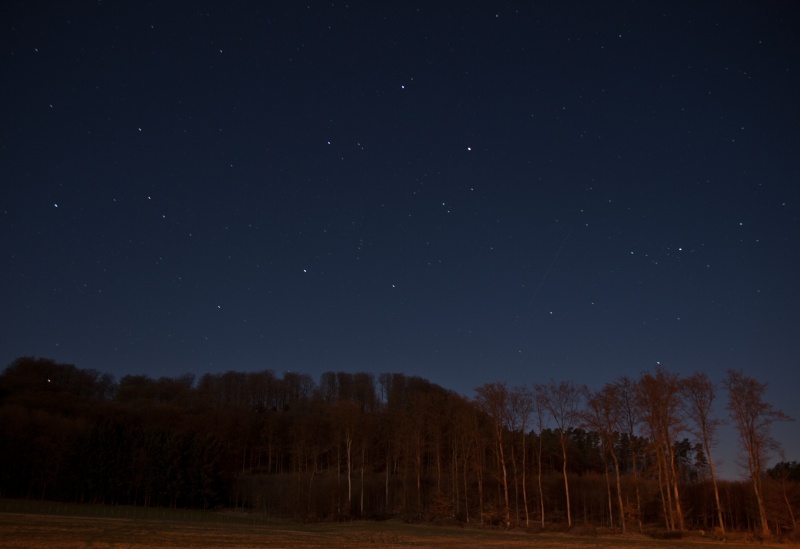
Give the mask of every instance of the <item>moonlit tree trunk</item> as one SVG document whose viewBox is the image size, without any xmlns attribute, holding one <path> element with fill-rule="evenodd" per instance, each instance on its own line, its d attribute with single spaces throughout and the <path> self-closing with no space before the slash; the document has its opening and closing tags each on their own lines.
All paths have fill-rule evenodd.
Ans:
<svg viewBox="0 0 800 549">
<path fill-rule="evenodd" d="M 458 478 L 459 472 L 459 464 L 454 464 L 456 479 L 455 477 L 454 482 L 459 482 L 463 481 L 463 499 L 465 520 L 468 524 L 471 520 L 470 507 L 470 491 L 469 478 L 471 459 L 471 453 L 474 446 L 472 423 L 472 419 L 474 416 L 474 410 L 469 406 L 461 405 L 454 417 L 455 421 L 453 435 L 454 439 L 458 441 L 459 448 L 458 459 L 461 471 L 461 479 Z"/>
<path fill-rule="evenodd" d="M 534 397 L 530 389 L 523 387 L 517 387 L 512 390 L 511 396 L 513 416 L 519 424 L 522 455 L 521 471 L 522 492 L 526 526 L 529 526 L 529 513 L 527 491 L 527 426 L 534 406 L 533 401 Z"/>
<path fill-rule="evenodd" d="M 725 528 L 711 449 L 715 444 L 715 430 L 722 422 L 712 417 L 712 407 L 716 394 L 716 388 L 706 374 L 701 372 L 694 374 L 683 381 L 681 385 L 685 410 L 687 416 L 693 424 L 692 433 L 701 440 L 707 458 L 714 491 L 719 528 L 724 534 Z"/>
<path fill-rule="evenodd" d="M 499 453 L 499 458 L 501 466 L 502 472 L 504 496 L 505 512 L 505 522 L 506 528 L 510 528 L 510 507 L 508 483 L 508 477 L 503 444 L 502 430 L 501 432 L 497 441 Z"/>
<path fill-rule="evenodd" d="M 790 472 L 788 467 L 781 467 L 777 471 L 773 469 L 777 474 L 778 478 L 780 481 L 784 503 L 786 504 L 790 520 L 791 520 L 793 530 L 797 530 L 797 523 L 791 500 L 790 502 L 787 486 L 787 482 L 791 482 L 788 477 Z M 781 461 L 786 462 L 785 456 L 781 450 Z"/>
<path fill-rule="evenodd" d="M 385 505 L 385 513 L 390 513 L 390 501 L 389 484 L 391 465 L 391 453 L 390 448 L 387 444 L 386 453 L 386 466 L 384 487 Z"/>
<path fill-rule="evenodd" d="M 603 457 L 605 463 L 606 451 L 611 457 L 614 465 L 618 506 L 620 517 L 621 532 L 626 533 L 626 526 L 620 476 L 619 459 L 615 446 L 618 433 L 624 429 L 622 398 L 619 386 L 615 384 L 607 384 L 599 391 L 589 397 L 583 417 L 583 422 L 588 428 L 597 432 L 600 436 L 603 443 L 604 452 Z M 609 511 L 613 518 L 611 502 L 610 484 L 608 484 L 608 471 L 606 466 L 605 469 L 609 493 Z"/>
<path fill-rule="evenodd" d="M 570 432 L 579 419 L 580 406 L 589 391 L 584 385 L 577 385 L 571 382 L 563 381 L 558 383 L 551 381 L 545 388 L 543 392 L 545 396 L 545 405 L 556 425 L 562 452 L 563 464 L 562 469 L 565 491 L 568 527 L 572 527 L 572 523 L 567 464 L 567 450 Z"/>
<path fill-rule="evenodd" d="M 546 411 L 545 406 L 546 396 L 544 386 L 536 384 L 534 388 L 534 398 L 533 403 L 538 430 L 537 441 L 537 484 L 540 508 L 540 520 L 541 526 L 544 530 L 545 524 L 545 509 L 542 477 L 543 473 L 542 460 L 543 443 L 542 436 L 544 428 L 544 418 Z"/>
<path fill-rule="evenodd" d="M 361 465 L 360 478 L 361 483 L 360 490 L 360 516 L 363 517 L 364 515 L 364 498 L 365 484 L 364 480 L 365 472 L 366 450 L 366 444 L 362 444 L 361 461 Z"/>
<path fill-rule="evenodd" d="M 350 513 L 352 500 L 352 451 L 353 439 L 352 434 L 348 430 L 345 435 L 346 460 L 347 474 L 346 473 L 348 492 L 348 514 Z"/>
<path fill-rule="evenodd" d="M 569 486 L 567 470 L 566 436 L 560 433 L 560 437 L 563 460 L 562 470 L 565 489 L 566 505 L 568 526 L 570 529 L 572 525 Z"/>
<path fill-rule="evenodd" d="M 474 470 L 475 470 L 478 487 L 479 505 L 479 523 L 483 526 L 484 520 L 484 502 L 483 479 L 483 449 L 482 444 L 483 438 L 481 435 L 477 411 L 472 414 L 473 420 L 473 430 L 472 428 L 473 444 Z"/>
<path fill-rule="evenodd" d="M 464 498 L 465 520 L 468 525 L 470 521 L 469 504 L 469 495 L 468 476 L 469 446 L 466 446 L 464 454 L 463 472 L 464 490 Z"/>
<path fill-rule="evenodd" d="M 679 377 L 675 374 L 670 373 L 658 366 L 654 374 L 644 373 L 636 386 L 637 392 L 637 399 L 645 421 L 660 464 L 662 486 L 666 494 L 667 512 L 666 520 L 670 529 L 685 530 L 683 514 L 680 500 L 679 479 L 675 468 L 674 441 L 683 428 L 679 412 L 681 407 Z"/>
<path fill-rule="evenodd" d="M 488 383 L 476 389 L 476 403 L 481 410 L 488 415 L 491 420 L 495 437 L 495 452 L 500 469 L 504 499 L 504 511 L 506 528 L 510 527 L 510 505 L 507 469 L 506 465 L 503 434 L 507 426 L 508 392 L 505 383 Z"/>
<path fill-rule="evenodd" d="M 615 451 L 612 450 L 612 457 L 614 462 L 616 483 L 616 488 L 619 508 L 621 529 L 623 534 L 627 532 L 626 522 L 621 483 L 621 479 L 619 463 L 619 459 Z"/>
<path fill-rule="evenodd" d="M 671 501 L 665 479 L 663 459 L 660 451 L 656 450 L 657 476 L 662 504 L 662 508 L 666 527 L 670 530 L 674 530 L 674 523 L 672 518 L 671 505 Z"/>
<path fill-rule="evenodd" d="M 678 519 L 680 531 L 685 531 L 685 526 L 679 490 L 679 477 L 675 468 L 675 458 L 674 445 L 670 445 L 669 450 L 673 494 L 676 513 Z"/>
<path fill-rule="evenodd" d="M 334 410 L 334 418 L 335 424 L 339 427 L 344 447 L 344 455 L 346 471 L 347 493 L 347 509 L 346 513 L 349 517 L 353 511 L 352 503 L 353 499 L 352 477 L 354 465 L 353 448 L 358 431 L 363 430 L 361 413 L 357 406 L 351 402 L 342 400 L 336 403 Z"/>
<path fill-rule="evenodd" d="M 767 518 L 763 495 L 762 476 L 765 462 L 768 458 L 769 445 L 772 441 L 770 431 L 772 424 L 779 421 L 788 421 L 793 419 L 781 411 L 777 410 L 763 400 L 767 385 L 745 375 L 741 371 L 728 370 L 724 384 L 728 391 L 729 397 L 728 409 L 736 425 L 742 447 L 746 453 L 749 472 L 757 502 L 762 536 L 765 540 L 772 537 Z"/>
<path fill-rule="evenodd" d="M 621 431 L 627 435 L 631 458 L 633 478 L 636 495 L 636 513 L 639 532 L 643 532 L 641 505 L 641 496 L 639 484 L 639 466 L 638 462 L 639 456 L 636 429 L 639 424 L 639 410 L 636 399 L 636 383 L 626 376 L 622 376 L 613 383 L 618 399 L 621 416 Z"/>
<path fill-rule="evenodd" d="M 606 445 L 605 441 L 601 441 L 601 447 L 602 459 L 604 475 L 606 483 L 609 515 L 609 526 L 613 526 L 614 523 L 613 518 L 613 504 L 610 479 L 608 470 L 607 453 Z"/>
<path fill-rule="evenodd" d="M 516 524 L 519 524 L 519 487 L 518 470 L 516 452 L 514 442 L 512 437 L 510 448 L 511 452 L 511 461 L 513 470 L 515 513 L 515 518 Z M 513 429 L 511 434 L 513 435 Z"/>
</svg>

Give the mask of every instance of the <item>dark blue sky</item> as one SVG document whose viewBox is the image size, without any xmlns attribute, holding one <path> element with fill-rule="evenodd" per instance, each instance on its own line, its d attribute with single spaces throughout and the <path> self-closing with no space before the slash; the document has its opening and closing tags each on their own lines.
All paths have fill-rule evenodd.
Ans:
<svg viewBox="0 0 800 549">
<path fill-rule="evenodd" d="M 0 362 L 32 354 L 110 373 L 161 376 L 270 369 L 318 375 L 328 370 L 405 372 L 465 394 L 485 382 L 506 381 L 513 385 L 564 378 L 597 387 L 623 374 L 635 377 L 659 362 L 672 372 L 705 371 L 718 382 L 733 367 L 770 384 L 769 401 L 799 418 L 800 296 L 800 49 L 798 8 L 788 3 L 732 2 L 707 3 L 485 2 L 406 3 L 114 2 L 5 2 L 0 9 L 0 180 L 1 323 Z M 792 459 L 800 459 L 798 423 L 777 430 Z"/>
</svg>

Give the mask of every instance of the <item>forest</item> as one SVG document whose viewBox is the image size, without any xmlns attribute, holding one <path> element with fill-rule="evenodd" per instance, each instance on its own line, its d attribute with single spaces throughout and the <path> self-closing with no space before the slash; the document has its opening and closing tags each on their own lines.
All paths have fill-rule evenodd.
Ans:
<svg viewBox="0 0 800 549">
<path fill-rule="evenodd" d="M 670 533 L 701 529 L 722 536 L 727 532 L 751 532 L 762 538 L 794 536 L 800 507 L 800 462 L 785 460 L 766 468 L 778 447 L 769 430 L 775 422 L 792 420 L 764 400 L 765 384 L 732 369 L 718 388 L 703 372 L 684 377 L 658 367 L 634 379 L 620 377 L 593 391 L 571 381 L 553 381 L 516 388 L 500 382 L 485 383 L 469 399 L 418 377 L 395 373 L 325 372 L 317 382 L 308 375 L 290 372 L 277 375 L 271 370 L 154 378 L 129 374 L 116 381 L 111 375 L 41 358 L 25 357 L 14 360 L 0 375 L 0 497 L 117 505 L 239 510 L 302 521 L 379 520 L 390 519 L 535 529 L 587 527 L 622 533 L 656 528 Z M 724 420 L 736 426 L 747 477 L 736 481 L 719 479 L 714 468 L 716 429 Z"/>
</svg>

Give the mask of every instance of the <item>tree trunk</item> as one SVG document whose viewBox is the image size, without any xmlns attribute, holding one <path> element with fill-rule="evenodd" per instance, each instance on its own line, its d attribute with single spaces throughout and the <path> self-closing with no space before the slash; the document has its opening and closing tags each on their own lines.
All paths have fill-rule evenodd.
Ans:
<svg viewBox="0 0 800 549">
<path fill-rule="evenodd" d="M 754 490 L 758 506 L 761 525 L 762 537 L 763 540 L 769 540 L 771 537 L 771 533 L 768 522 L 763 496 L 762 485 L 760 475 L 757 471 L 752 477 Z"/>
<path fill-rule="evenodd" d="M 665 522 L 665 525 L 668 530 L 674 530 L 674 525 L 672 521 L 671 506 L 671 499 L 669 496 L 669 488 L 667 486 L 665 495 L 665 483 L 661 453 L 657 448 L 656 452 L 657 472 L 658 482 Z"/>
<path fill-rule="evenodd" d="M 417 511 L 418 515 L 422 513 L 423 510 L 422 505 L 421 484 L 422 462 L 422 442 L 419 440 L 417 440 L 416 450 L 415 454 L 416 458 L 416 477 L 417 499 Z"/>
<path fill-rule="evenodd" d="M 786 503 L 792 526 L 793 531 L 797 531 L 797 525 L 794 512 L 790 501 L 788 497 L 787 489 L 786 482 L 787 484 L 786 478 L 782 478 L 782 489 L 784 501 Z"/>
<path fill-rule="evenodd" d="M 603 465 L 607 491 L 607 495 L 609 515 L 609 526 L 613 527 L 614 522 L 613 519 L 613 501 L 611 491 L 610 476 L 609 476 L 607 459 L 605 456 L 605 450 L 603 453 Z"/>
<path fill-rule="evenodd" d="M 387 448 L 386 457 L 386 462 L 385 485 L 385 513 L 390 515 L 390 511 L 389 492 L 389 485 L 391 456 L 391 452 Z"/>
<path fill-rule="evenodd" d="M 464 491 L 465 513 L 466 522 L 470 523 L 469 506 L 468 473 L 468 462 L 469 458 L 468 453 L 468 446 L 464 452 L 463 478 L 464 480 Z"/>
<path fill-rule="evenodd" d="M 719 493 L 718 484 L 716 478 L 714 465 L 708 444 L 706 442 L 706 453 L 708 460 L 709 467 L 714 493 L 719 525 L 720 530 L 725 534 L 725 529 L 722 510 Z"/>
<path fill-rule="evenodd" d="M 527 448 L 525 432 L 523 426 L 522 439 L 522 484 L 523 502 L 525 514 L 525 519 L 526 527 L 528 527 L 530 521 L 528 505 L 526 481 L 527 455 Z"/>
<path fill-rule="evenodd" d="M 678 521 L 678 525 L 681 532 L 685 531 L 685 527 L 679 492 L 679 482 L 675 467 L 674 450 L 670 441 L 669 451 L 670 465 L 670 471 L 671 475 L 674 499 L 675 511 Z"/>
<path fill-rule="evenodd" d="M 349 516 L 352 510 L 352 446 L 353 442 L 351 434 L 348 432 L 346 435 L 346 459 L 347 475 L 348 497 L 348 506 L 347 515 Z"/>
<path fill-rule="evenodd" d="M 570 529 L 572 525 L 569 486 L 567 470 L 567 459 L 566 446 L 565 442 L 562 442 L 563 468 L 563 473 L 565 489 L 566 502 L 567 518 L 568 522 L 568 526 Z M 562 432 L 562 437 L 565 436 Z"/>
<path fill-rule="evenodd" d="M 543 492 L 542 473 L 542 447 L 541 430 L 540 432 L 539 438 L 538 455 L 538 461 L 537 480 L 540 504 L 541 526 L 544 530 L 545 524 L 545 508 Z"/>
<path fill-rule="evenodd" d="M 365 462 L 366 444 L 362 444 L 361 469 L 361 475 L 360 482 L 361 480 L 360 495 L 360 518 L 364 518 L 364 489 Z"/>
<path fill-rule="evenodd" d="M 516 458 L 516 454 L 512 439 L 512 446 L 511 444 L 513 473 L 514 487 L 515 513 L 515 519 L 517 526 L 520 522 L 519 509 L 519 487 L 518 470 Z"/>
<path fill-rule="evenodd" d="M 627 533 L 626 522 L 621 485 L 621 477 L 620 473 L 619 460 L 615 452 L 612 452 L 612 458 L 614 462 L 616 479 L 616 486 L 619 510 L 620 514 L 620 521 L 621 529 L 623 534 Z"/>
<path fill-rule="evenodd" d="M 504 493 L 505 511 L 505 522 L 506 528 L 510 528 L 510 508 L 508 484 L 507 469 L 505 461 L 502 437 L 502 428 L 500 425 L 497 430 L 498 457 L 500 461 L 502 472 L 502 479 Z"/>
</svg>

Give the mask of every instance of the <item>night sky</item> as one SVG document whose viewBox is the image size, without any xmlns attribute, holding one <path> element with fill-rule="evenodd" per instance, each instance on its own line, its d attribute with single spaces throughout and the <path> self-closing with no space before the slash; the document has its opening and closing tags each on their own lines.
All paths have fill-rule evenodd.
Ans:
<svg viewBox="0 0 800 549">
<path fill-rule="evenodd" d="M 0 12 L 0 301 L 0 364 L 4 367 L 19 356 L 41 356 L 112 374 L 161 376 L 265 370 L 319 374 L 325 371 L 401 372 L 422 377 L 467 396 L 482 383 L 506 380 L 510 386 L 567 379 L 597 388 L 621 375 L 637 377 L 657 364 L 684 375 L 703 370 L 719 382 L 730 367 L 769 383 L 767 401 L 800 419 L 800 33 L 800 10 L 793 2 L 395 2 L 3 2 Z M 800 427 L 796 421 L 774 431 L 792 459 L 800 459 Z"/>
</svg>

